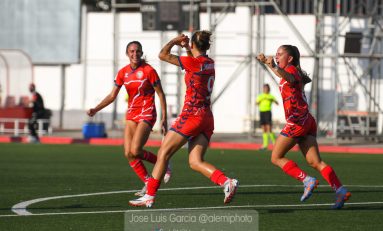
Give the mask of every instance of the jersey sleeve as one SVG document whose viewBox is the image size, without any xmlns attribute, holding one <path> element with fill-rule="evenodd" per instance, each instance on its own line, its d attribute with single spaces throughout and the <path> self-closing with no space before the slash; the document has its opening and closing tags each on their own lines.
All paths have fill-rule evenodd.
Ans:
<svg viewBox="0 0 383 231">
<path fill-rule="evenodd" d="M 184 56 L 180 56 L 178 57 L 181 69 L 185 69 L 183 70 L 190 72 L 200 71 L 200 66 L 199 61 L 198 63 L 194 57 Z"/>
<path fill-rule="evenodd" d="M 117 74 L 114 81 L 115 85 L 115 86 L 120 87 L 124 84 L 124 72 L 122 68 Z"/>
<path fill-rule="evenodd" d="M 154 87 L 160 83 L 160 79 L 155 69 L 151 67 L 149 68 L 148 69 L 147 73 L 148 77 L 147 75 L 149 81 L 153 87 Z"/>
</svg>

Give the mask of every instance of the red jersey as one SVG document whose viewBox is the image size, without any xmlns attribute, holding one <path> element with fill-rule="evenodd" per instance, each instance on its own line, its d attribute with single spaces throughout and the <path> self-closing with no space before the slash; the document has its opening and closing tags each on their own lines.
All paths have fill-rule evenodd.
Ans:
<svg viewBox="0 0 383 231">
<path fill-rule="evenodd" d="M 182 111 L 189 113 L 197 109 L 205 107 L 210 107 L 211 101 L 210 101 L 214 83 L 215 78 L 215 74 L 214 61 L 206 55 L 202 55 L 198 57 L 180 56 L 179 61 L 181 68 L 186 70 L 185 76 L 186 92 L 184 106 Z"/>
<path fill-rule="evenodd" d="M 292 123 L 300 125 L 303 125 L 305 121 L 308 117 L 309 112 L 306 98 L 303 87 L 302 78 L 295 66 L 290 65 L 283 70 L 295 76 L 295 80 L 292 84 L 288 82 L 282 78 L 281 79 L 279 87 L 283 101 L 284 110 L 285 112 L 285 116 L 287 123 Z"/>
<path fill-rule="evenodd" d="M 120 87 L 124 85 L 129 96 L 127 114 L 135 114 L 135 117 L 139 117 L 143 118 L 145 117 L 156 116 L 155 99 L 155 92 L 154 87 L 161 82 L 157 73 L 153 67 L 146 63 L 142 63 L 135 69 L 128 65 L 120 69 L 115 79 L 115 84 Z"/>
</svg>

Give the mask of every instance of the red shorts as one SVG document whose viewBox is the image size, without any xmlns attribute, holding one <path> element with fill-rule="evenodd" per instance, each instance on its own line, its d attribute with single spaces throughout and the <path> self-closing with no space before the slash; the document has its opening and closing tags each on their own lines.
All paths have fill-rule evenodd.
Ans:
<svg viewBox="0 0 383 231">
<path fill-rule="evenodd" d="M 315 119 L 314 119 L 310 113 L 309 113 L 306 120 L 300 125 L 289 122 L 287 123 L 283 129 L 280 134 L 287 137 L 296 138 L 304 137 L 308 135 L 315 136 L 316 138 L 317 131 L 317 127 Z"/>
<path fill-rule="evenodd" d="M 195 113 L 181 113 L 173 123 L 170 130 L 174 131 L 180 134 L 186 138 L 190 139 L 199 135 L 199 134 L 203 134 L 209 142 L 214 130 L 214 118 L 210 108 L 201 108 Z"/>
<path fill-rule="evenodd" d="M 156 121 L 157 117 L 156 111 L 152 109 L 148 109 L 146 110 L 142 108 L 137 108 L 139 109 L 130 109 L 126 114 L 126 115 L 125 119 L 133 121 L 137 123 L 141 122 L 145 122 L 151 126 L 153 128 L 154 125 Z"/>
</svg>

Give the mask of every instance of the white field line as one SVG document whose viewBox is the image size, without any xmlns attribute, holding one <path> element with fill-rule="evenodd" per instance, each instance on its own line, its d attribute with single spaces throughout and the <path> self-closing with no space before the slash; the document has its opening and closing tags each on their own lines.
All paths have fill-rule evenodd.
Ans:
<svg viewBox="0 0 383 231">
<path fill-rule="evenodd" d="M 250 205 L 228 206 L 204 207 L 180 208 L 157 209 L 123 210 L 99 211 L 77 212 L 66 212 L 48 213 L 44 213 L 24 215 L 11 214 L 9 215 L 0 215 L 0 217 L 9 217 L 32 216 L 42 216 L 65 215 L 69 215 L 92 214 L 97 214 L 120 213 L 130 213 L 148 211 L 172 211 L 195 210 L 219 209 L 242 208 L 278 208 L 301 207 L 315 207 L 330 206 L 334 204 L 330 203 L 319 203 L 317 204 L 283 204 L 277 205 L 279 204 L 271 205 Z M 376 205 L 383 204 L 383 202 L 350 202 L 345 205 L 345 207 L 352 205 Z"/>
<path fill-rule="evenodd" d="M 40 215 L 38 214 L 32 214 L 31 212 L 27 211 L 27 207 L 33 204 L 41 202 L 50 200 L 70 198 L 77 197 L 82 197 L 102 195 L 116 194 L 125 193 L 132 193 L 138 191 L 138 189 L 136 190 L 112 191 L 108 192 L 89 193 L 83 194 L 66 195 L 40 198 L 39 198 L 18 203 L 12 206 L 11 210 L 18 215 Z M 206 189 L 221 188 L 218 186 L 205 186 L 201 187 L 185 187 L 171 188 L 160 189 L 158 190 L 165 191 L 191 190 Z M 294 187 L 302 188 L 302 185 L 240 185 L 240 188 L 245 188 L 268 187 L 279 187 L 296 188 Z M 379 188 L 383 187 L 383 185 L 344 185 L 347 187 L 375 188 Z M 328 187 L 330 186 L 324 185 L 319 185 L 319 187 Z M 12 216 L 10 215 L 0 215 L 0 217 L 5 216 Z M 97 211 L 93 213 L 96 213 L 103 211 Z M 66 214 L 74 214 L 72 213 L 63 213 Z M 227 206 L 223 207 L 227 209 Z M 120 210 L 115 212 L 121 212 Z M 299 206 L 298 204 L 294 206 Z M 82 211 L 78 213 L 83 213 Z M 346 203 L 349 204 L 351 203 Z M 88 212 L 83 212 L 86 213 Z"/>
</svg>

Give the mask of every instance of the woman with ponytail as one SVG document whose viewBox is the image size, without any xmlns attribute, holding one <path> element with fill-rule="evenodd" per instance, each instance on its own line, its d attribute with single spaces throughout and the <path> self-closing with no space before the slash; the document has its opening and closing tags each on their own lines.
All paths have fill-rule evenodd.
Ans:
<svg viewBox="0 0 383 231">
<path fill-rule="evenodd" d="M 165 137 L 158 152 L 158 158 L 152 172 L 152 176 L 148 181 L 148 187 L 145 195 L 128 203 L 133 206 L 141 206 L 152 207 L 166 169 L 167 164 L 170 159 L 184 144 L 188 143 L 189 164 L 192 169 L 200 173 L 211 180 L 213 183 L 222 187 L 224 192 L 224 204 L 231 202 L 235 194 L 239 184 L 238 180 L 227 177 L 226 174 L 204 159 L 210 140 L 214 130 L 214 117 L 211 108 L 211 95 L 213 90 L 215 78 L 215 71 L 214 60 L 207 55 L 211 42 L 211 32 L 203 30 L 194 32 L 190 40 L 188 36 L 181 34 L 169 41 L 162 49 L 159 54 L 161 60 L 177 66 L 185 71 L 185 77 L 186 91 L 184 105 L 182 111 L 172 125 Z M 187 56 L 178 56 L 170 53 L 173 46 L 179 46 L 185 48 Z"/>
<path fill-rule="evenodd" d="M 352 194 L 341 184 L 341 183 L 332 167 L 328 165 L 321 159 L 316 138 L 317 128 L 316 121 L 310 113 L 304 92 L 304 85 L 311 81 L 306 72 L 300 68 L 300 54 L 297 46 L 287 45 L 283 45 L 278 48 L 275 58 L 271 56 L 266 57 L 261 53 L 256 57 L 259 61 L 265 64 L 271 69 L 273 73 L 281 79 L 279 85 L 284 107 L 286 122 L 287 122 L 280 134 L 272 151 L 271 162 L 282 169 L 288 175 L 302 182 L 304 186 L 304 192 L 300 200 L 303 202 L 307 200 L 319 183 L 317 179 L 308 175 L 303 170 L 299 168 L 295 162 L 286 158 L 285 154 L 298 143 L 300 149 L 309 165 L 318 171 L 333 189 L 336 195 L 336 199 L 333 208 L 340 209 Z"/>
<path fill-rule="evenodd" d="M 150 65 L 146 61 L 143 57 L 143 50 L 140 41 L 130 41 L 126 47 L 126 55 L 131 62 L 119 70 L 115 78 L 113 87 L 110 93 L 95 107 L 88 110 L 87 114 L 92 117 L 99 111 L 115 101 L 121 88 L 125 88 L 128 96 L 127 101 L 128 105 L 125 117 L 124 144 L 124 153 L 129 165 L 143 183 L 143 189 L 134 194 L 141 196 L 145 194 L 149 175 L 143 161 L 155 164 L 157 160 L 157 156 L 144 148 L 157 118 L 155 102 L 155 93 L 159 98 L 162 111 L 161 116 L 161 132 L 165 135 L 167 131 L 167 123 L 166 98 L 162 88 L 160 79 L 155 69 Z M 169 165 L 163 178 L 165 184 L 170 180 L 171 172 Z"/>
</svg>

